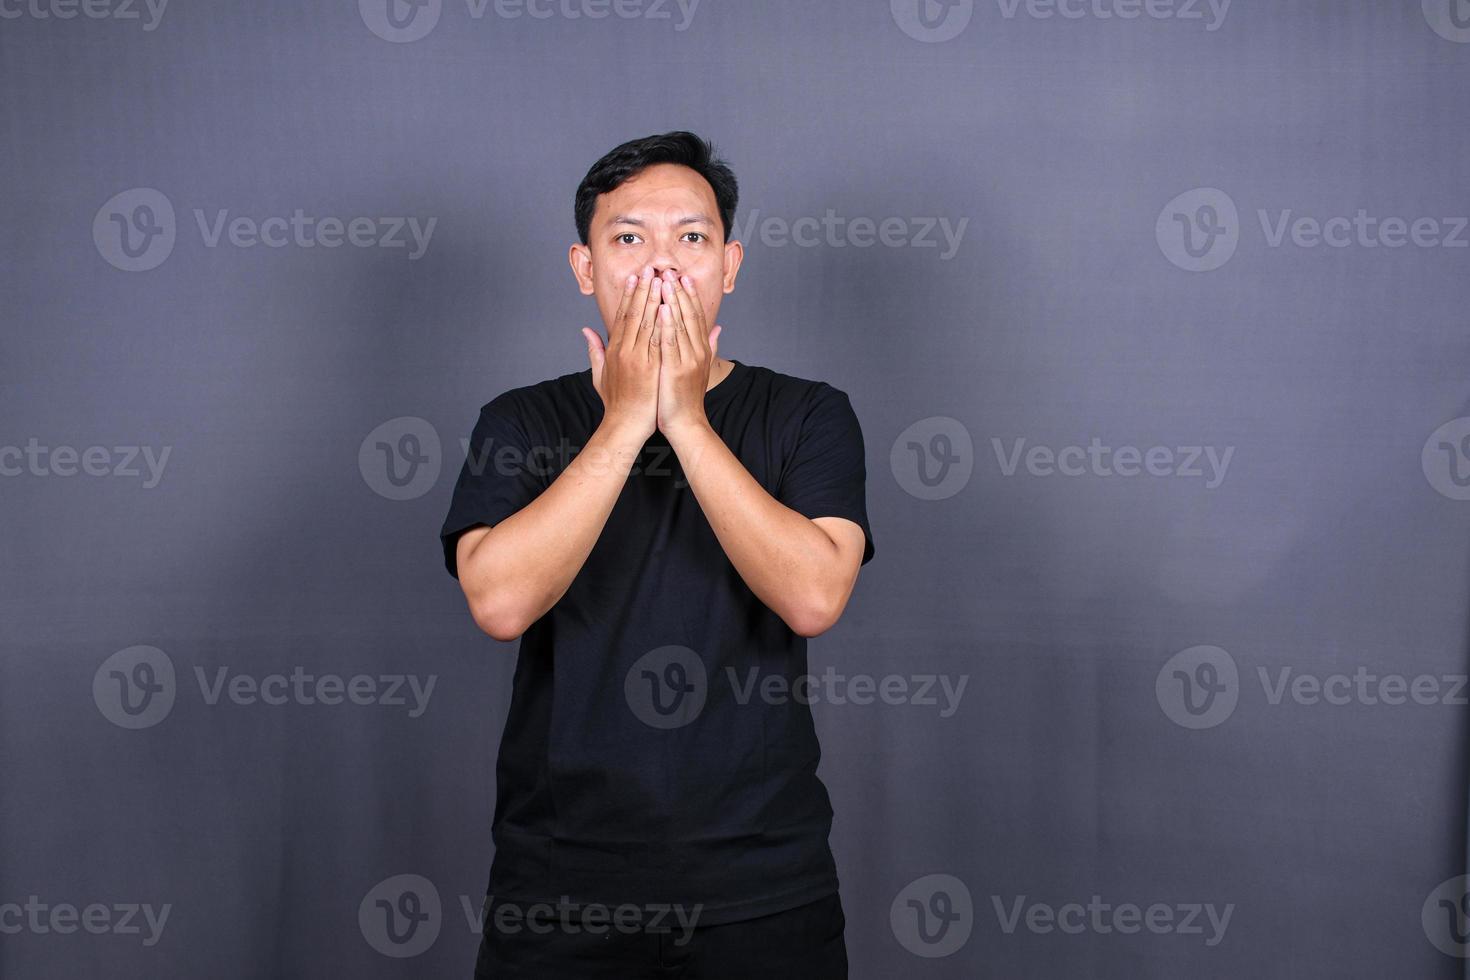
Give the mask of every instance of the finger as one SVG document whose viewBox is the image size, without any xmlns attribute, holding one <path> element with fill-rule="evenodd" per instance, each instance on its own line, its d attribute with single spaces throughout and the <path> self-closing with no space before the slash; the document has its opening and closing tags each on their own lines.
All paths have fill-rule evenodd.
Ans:
<svg viewBox="0 0 1470 980">
<path fill-rule="evenodd" d="M 705 357 L 708 349 L 705 340 L 707 331 L 703 326 L 703 316 L 698 304 L 698 298 L 690 287 L 693 281 L 686 276 L 679 276 L 674 283 L 674 293 L 677 304 L 678 321 L 681 327 L 682 342 L 687 344 L 687 352 L 690 357 Z"/>
<path fill-rule="evenodd" d="M 653 276 L 643 306 L 642 315 L 636 335 L 637 339 L 646 347 L 657 347 L 660 342 L 657 313 L 661 300 L 661 290 L 657 276 Z"/>
<path fill-rule="evenodd" d="M 676 336 L 679 332 L 673 321 L 674 315 L 672 306 L 666 304 L 659 306 L 660 336 L 660 343 L 663 350 L 664 360 L 668 363 L 677 365 L 683 362 L 682 351 Z"/>
<path fill-rule="evenodd" d="M 599 376 L 605 362 L 606 352 L 599 334 L 590 328 L 583 328 L 582 332 L 587 341 L 589 361 L 595 377 Z"/>
<path fill-rule="evenodd" d="M 695 345 L 689 335 L 682 302 L 678 296 L 680 289 L 677 278 L 672 277 L 666 282 L 665 293 L 665 303 L 670 309 L 669 319 L 672 326 L 672 335 L 669 339 L 677 351 L 678 361 L 692 360 L 695 354 Z"/>
<path fill-rule="evenodd" d="M 664 360 L 662 337 L 662 317 L 659 311 L 663 306 L 654 307 L 654 312 L 652 316 L 652 325 L 649 329 L 649 341 L 644 348 L 648 353 L 649 364 L 658 366 L 660 386 L 663 379 L 661 367 Z"/>
<path fill-rule="evenodd" d="M 718 338 L 722 330 L 722 326 L 717 324 L 710 332 L 708 341 L 710 349 L 712 362 L 718 355 Z"/>
<path fill-rule="evenodd" d="M 625 314 L 622 330 L 622 335 L 632 340 L 637 338 L 640 332 L 650 295 L 657 295 L 652 288 L 653 277 L 651 267 L 645 266 Z"/>
<path fill-rule="evenodd" d="M 681 276 L 678 291 L 684 318 L 691 340 L 707 336 L 708 330 L 702 305 L 691 278 L 687 276 Z"/>
<path fill-rule="evenodd" d="M 625 280 L 624 287 L 616 314 L 613 320 L 613 329 L 620 330 L 628 308 L 633 298 L 638 282 L 638 274 L 632 274 Z M 615 339 L 610 332 L 610 340 Z"/>
</svg>

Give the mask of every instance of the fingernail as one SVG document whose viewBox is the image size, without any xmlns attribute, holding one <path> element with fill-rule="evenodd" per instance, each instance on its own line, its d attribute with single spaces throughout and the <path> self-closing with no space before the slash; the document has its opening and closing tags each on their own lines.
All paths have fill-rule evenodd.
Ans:
<svg viewBox="0 0 1470 980">
<path fill-rule="evenodd" d="M 642 272 L 642 278 L 645 282 L 652 278 L 653 270 L 651 266 L 645 266 Z"/>
<path fill-rule="evenodd" d="M 635 284 L 638 280 L 638 276 L 635 274 L 630 274 L 626 281 L 626 285 L 631 286 Z"/>
<path fill-rule="evenodd" d="M 692 288 L 692 280 L 687 276 L 681 276 L 680 281 L 685 288 Z"/>
</svg>

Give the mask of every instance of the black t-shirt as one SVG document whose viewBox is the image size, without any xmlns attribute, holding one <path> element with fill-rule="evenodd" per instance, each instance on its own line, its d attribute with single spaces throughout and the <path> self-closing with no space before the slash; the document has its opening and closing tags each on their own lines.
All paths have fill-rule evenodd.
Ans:
<svg viewBox="0 0 1470 980">
<path fill-rule="evenodd" d="M 643 448 L 590 555 L 562 598 L 523 634 L 499 753 L 489 892 L 496 902 L 624 905 L 678 904 L 704 924 L 741 920 L 795 907 L 837 891 L 838 882 L 828 840 L 833 811 L 817 772 L 820 752 L 810 713 L 806 641 L 753 594 L 725 554 L 663 433 L 655 431 Z M 706 393 L 705 410 L 713 429 L 754 478 L 775 499 L 806 517 L 837 516 L 857 522 L 866 534 L 863 564 L 875 553 L 865 507 L 865 451 L 859 422 L 843 390 L 732 360 L 733 371 Z M 586 444 L 605 411 L 588 369 L 504 392 L 482 407 L 441 534 L 446 566 L 457 577 L 455 547 L 460 532 L 478 525 L 493 526 L 537 498 Z"/>
</svg>

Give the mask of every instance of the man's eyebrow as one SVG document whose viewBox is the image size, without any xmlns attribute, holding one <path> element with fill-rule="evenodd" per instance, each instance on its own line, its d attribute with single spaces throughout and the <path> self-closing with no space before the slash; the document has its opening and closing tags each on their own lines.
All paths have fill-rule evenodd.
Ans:
<svg viewBox="0 0 1470 980">
<path fill-rule="evenodd" d="M 615 215 L 610 219 L 609 226 L 624 224 L 640 227 L 646 227 L 647 223 L 643 219 L 626 215 Z M 676 222 L 677 225 L 694 224 L 712 225 L 714 223 L 709 218 L 701 214 L 684 216 Z"/>
</svg>

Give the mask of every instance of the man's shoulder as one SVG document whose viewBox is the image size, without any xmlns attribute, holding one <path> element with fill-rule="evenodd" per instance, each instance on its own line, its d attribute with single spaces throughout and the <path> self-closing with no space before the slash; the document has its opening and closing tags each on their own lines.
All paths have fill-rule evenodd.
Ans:
<svg viewBox="0 0 1470 980">
<path fill-rule="evenodd" d="M 752 389 L 759 391 L 769 400 L 792 412 L 806 409 L 828 398 L 847 398 L 847 392 L 828 381 L 808 378 L 757 365 L 748 365 L 753 377 Z"/>
<path fill-rule="evenodd" d="M 505 389 L 480 406 L 482 411 L 497 410 L 519 414 L 540 409 L 553 408 L 581 395 L 583 387 L 590 384 L 590 368 L 579 372 L 572 372 Z"/>
</svg>

